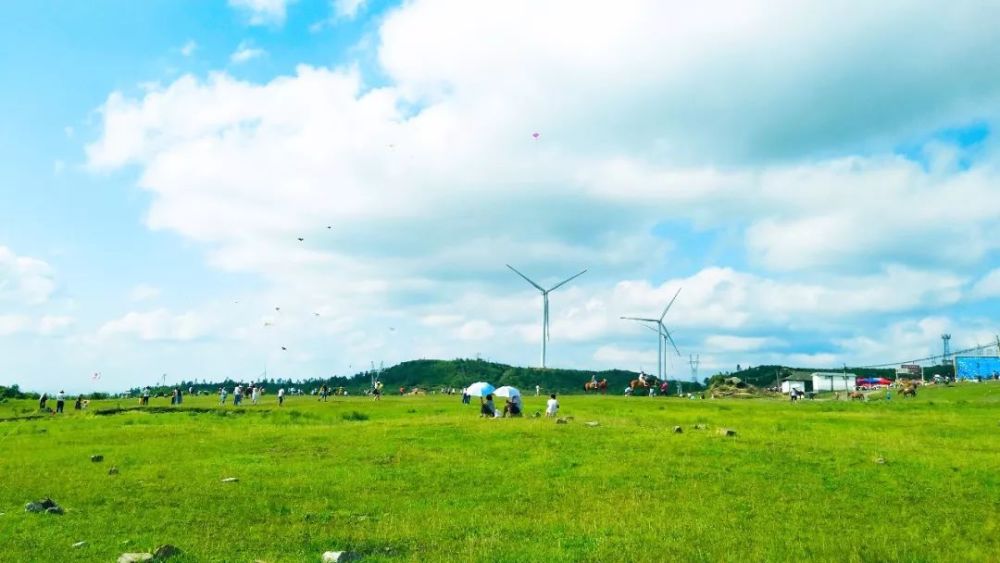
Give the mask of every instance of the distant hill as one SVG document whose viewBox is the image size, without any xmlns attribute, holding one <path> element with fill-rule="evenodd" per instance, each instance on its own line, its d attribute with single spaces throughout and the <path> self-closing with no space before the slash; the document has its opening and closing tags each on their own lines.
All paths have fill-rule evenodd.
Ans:
<svg viewBox="0 0 1000 563">
<path fill-rule="evenodd" d="M 598 380 L 607 379 L 610 393 L 621 394 L 630 381 L 638 377 L 639 373 L 626 370 L 614 370 L 598 371 L 548 368 L 544 369 L 521 367 L 475 359 L 456 359 L 452 360 L 416 360 L 408 361 L 383 369 L 379 377 L 389 392 L 397 392 L 399 387 L 438 390 L 444 387 L 460 388 L 477 381 L 487 381 L 496 386 L 511 385 L 529 394 L 537 384 L 547 393 L 583 393 L 582 385 L 595 373 Z M 324 384 L 333 387 L 343 387 L 353 394 L 359 394 L 370 387 L 372 372 L 364 371 L 349 377 L 314 378 L 298 380 L 284 380 L 266 379 L 259 382 L 272 391 L 279 386 L 301 388 L 308 391 Z M 238 382 L 228 380 L 211 382 L 180 382 L 176 386 L 186 391 L 192 387 L 197 391 L 215 392 L 223 386 L 230 390 Z M 681 381 L 684 391 L 705 389 L 703 383 L 696 384 L 689 381 Z M 152 388 L 154 393 L 165 393 L 174 386 Z M 676 393 L 678 380 L 670 380 L 670 394 Z M 139 388 L 133 388 L 131 394 L 139 393 Z"/>
</svg>

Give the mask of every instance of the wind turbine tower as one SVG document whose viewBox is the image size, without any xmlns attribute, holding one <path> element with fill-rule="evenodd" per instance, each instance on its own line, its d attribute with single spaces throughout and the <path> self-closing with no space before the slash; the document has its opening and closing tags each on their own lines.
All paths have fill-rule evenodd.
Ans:
<svg viewBox="0 0 1000 563">
<path fill-rule="evenodd" d="M 681 288 L 678 289 L 674 296 L 670 301 L 659 318 L 619 317 L 624 320 L 629 320 L 654 323 L 657 327 L 658 337 L 658 379 L 663 380 L 663 367 L 665 355 L 664 345 L 663 341 L 667 340 L 673 347 L 679 357 L 680 353 L 669 332 L 663 322 L 665 316 L 676 299 L 680 292 Z"/>
<path fill-rule="evenodd" d="M 587 272 L 586 269 L 566 279 L 547 289 L 545 289 L 509 264 L 506 266 L 542 293 L 543 301 L 542 336 L 541 341 L 541 369 L 546 368 L 547 344 L 550 335 L 549 330 L 549 293 L 555 290 Z"/>
</svg>

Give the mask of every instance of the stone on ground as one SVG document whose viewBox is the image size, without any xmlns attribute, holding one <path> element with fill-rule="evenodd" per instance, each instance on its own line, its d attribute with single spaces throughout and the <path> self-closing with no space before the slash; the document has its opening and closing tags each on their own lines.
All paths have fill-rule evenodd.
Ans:
<svg viewBox="0 0 1000 563">
<path fill-rule="evenodd" d="M 673 428 L 673 432 L 676 433 L 683 433 L 683 430 L 681 426 L 674 426 Z"/>
<path fill-rule="evenodd" d="M 726 428 L 721 428 L 717 430 L 720 435 L 731 437 L 732 436 L 736 436 L 736 431 L 732 429 Z"/>
<path fill-rule="evenodd" d="M 347 551 L 328 551 L 323 553 L 322 558 L 323 563 L 342 563 L 356 559 L 355 555 L 351 552 Z"/>
<path fill-rule="evenodd" d="M 183 552 L 175 546 L 168 544 L 160 546 L 154 551 L 154 558 L 158 561 L 179 555 Z"/>
</svg>

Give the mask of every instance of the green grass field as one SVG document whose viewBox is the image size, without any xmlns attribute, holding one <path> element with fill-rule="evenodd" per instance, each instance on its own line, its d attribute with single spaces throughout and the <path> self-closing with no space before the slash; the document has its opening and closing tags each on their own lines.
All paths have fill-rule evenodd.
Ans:
<svg viewBox="0 0 1000 563">
<path fill-rule="evenodd" d="M 289 398 L 280 410 L 270 395 L 257 407 L 215 409 L 216 398 L 187 398 L 183 407 L 97 416 L 97 410 L 134 406 L 132 401 L 92 403 L 88 412 L 17 420 L 34 412 L 34 403 L 14 400 L 0 405 L 0 479 L 0 561 L 112 561 L 121 553 L 172 543 L 187 553 L 175 561 L 318 561 L 325 550 L 354 550 L 368 561 L 1000 561 L 1000 384 L 970 384 L 922 391 L 917 399 L 853 403 L 828 401 L 722 400 L 563 396 L 561 415 L 575 418 L 562 426 L 549 419 L 479 420 L 478 405 L 462 406 L 457 396 L 391 397 L 377 403 L 365 398 Z M 24 503 L 48 495 L 67 510 L 63 516 L 24 512 Z M 527 397 L 527 413 L 542 409 L 544 398 Z M 735 438 L 717 434 L 719 426 L 737 430 Z M 91 463 L 91 454 L 104 454 L 103 463 Z M 166 399 L 153 399 L 153 407 L 166 406 Z"/>
</svg>

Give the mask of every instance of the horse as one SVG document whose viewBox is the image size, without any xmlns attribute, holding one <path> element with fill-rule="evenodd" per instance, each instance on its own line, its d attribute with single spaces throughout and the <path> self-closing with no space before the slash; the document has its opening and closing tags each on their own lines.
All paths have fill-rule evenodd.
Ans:
<svg viewBox="0 0 1000 563">
<path fill-rule="evenodd" d="M 906 398 L 907 397 L 916 397 L 916 388 L 914 387 L 905 387 L 901 392 L 902 397 Z"/>
<path fill-rule="evenodd" d="M 848 393 L 848 398 L 852 400 L 864 400 L 865 396 L 862 392 L 858 391 L 855 391 Z"/>
<path fill-rule="evenodd" d="M 651 387 L 650 378 L 647 378 L 645 382 L 639 379 L 635 379 L 631 380 L 629 386 L 633 391 L 633 392 L 637 389 L 643 388 L 647 388 Z"/>
<path fill-rule="evenodd" d="M 583 387 L 585 391 L 598 391 L 606 394 L 608 385 L 606 378 L 600 381 L 594 382 L 591 381 L 585 382 Z"/>
</svg>

